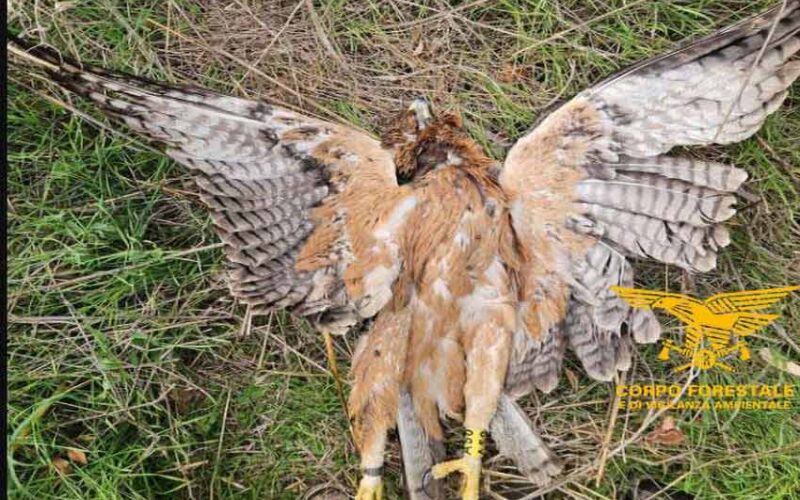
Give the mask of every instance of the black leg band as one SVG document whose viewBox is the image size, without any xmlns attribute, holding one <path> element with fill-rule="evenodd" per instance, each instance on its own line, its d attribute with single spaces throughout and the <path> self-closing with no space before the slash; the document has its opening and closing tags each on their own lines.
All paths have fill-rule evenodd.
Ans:
<svg viewBox="0 0 800 500">
<path fill-rule="evenodd" d="M 383 477 L 384 466 L 382 465 L 377 467 L 373 467 L 361 468 L 363 476 Z"/>
</svg>

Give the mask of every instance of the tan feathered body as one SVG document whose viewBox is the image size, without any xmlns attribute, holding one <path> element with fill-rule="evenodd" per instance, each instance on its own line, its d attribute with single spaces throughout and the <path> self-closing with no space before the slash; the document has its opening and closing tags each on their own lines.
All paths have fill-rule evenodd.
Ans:
<svg viewBox="0 0 800 500">
<path fill-rule="evenodd" d="M 408 184 L 414 204 L 397 230 L 402 253 L 407 256 L 395 286 L 394 301 L 378 317 L 408 315 L 404 322 L 407 353 L 398 374 L 410 391 L 415 410 L 428 434 L 435 439 L 442 439 L 439 415 L 462 417 L 464 409 L 464 387 L 469 370 L 500 369 L 495 378 L 501 384 L 507 363 L 511 336 L 515 323 L 516 285 L 521 260 L 520 247 L 511 227 L 508 201 L 497 183 L 495 163 L 487 158 L 467 139 L 458 139 L 466 142 L 454 144 L 450 159 Z M 360 434 L 363 421 L 366 427 L 374 425 L 374 417 L 371 413 L 369 395 L 375 391 L 371 379 L 385 364 L 383 351 L 375 348 L 375 339 L 384 337 L 381 328 L 373 328 L 373 333 L 363 339 L 354 359 L 354 387 L 351 396 L 351 408 Z M 487 345 L 481 337 L 477 342 L 480 346 L 493 348 L 481 353 L 475 352 L 476 337 L 492 336 Z M 396 418 L 393 410 L 380 416 L 388 421 Z"/>
</svg>

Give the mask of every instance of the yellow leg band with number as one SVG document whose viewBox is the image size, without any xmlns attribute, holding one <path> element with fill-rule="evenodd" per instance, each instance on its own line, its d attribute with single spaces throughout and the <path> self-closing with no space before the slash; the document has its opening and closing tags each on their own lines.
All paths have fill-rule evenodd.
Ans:
<svg viewBox="0 0 800 500">
<path fill-rule="evenodd" d="M 465 434 L 465 455 L 476 458 L 481 458 L 482 456 L 487 435 L 486 431 L 482 429 L 473 429 L 467 428 Z"/>
</svg>

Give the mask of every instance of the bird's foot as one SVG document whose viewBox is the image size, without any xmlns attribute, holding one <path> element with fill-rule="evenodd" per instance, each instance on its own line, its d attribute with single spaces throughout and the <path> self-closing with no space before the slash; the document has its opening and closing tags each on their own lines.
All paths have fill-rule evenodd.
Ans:
<svg viewBox="0 0 800 500">
<path fill-rule="evenodd" d="M 478 500 L 479 496 L 479 488 L 481 469 L 481 458 L 472 456 L 465 454 L 462 458 L 441 463 L 434 466 L 431 471 L 432 474 L 435 479 L 441 479 L 453 472 L 461 472 L 463 476 L 462 491 L 461 490 L 462 500 Z"/>
<path fill-rule="evenodd" d="M 359 486 L 355 499 L 358 500 L 382 500 L 383 485 L 382 476 L 364 475 L 361 480 Z"/>
</svg>

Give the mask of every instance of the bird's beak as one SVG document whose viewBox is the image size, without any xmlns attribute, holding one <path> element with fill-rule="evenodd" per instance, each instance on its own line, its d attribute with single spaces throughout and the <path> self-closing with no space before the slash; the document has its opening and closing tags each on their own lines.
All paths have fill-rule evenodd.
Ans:
<svg viewBox="0 0 800 500">
<path fill-rule="evenodd" d="M 416 98 L 408 109 L 414 112 L 417 123 L 418 130 L 424 130 L 431 122 L 433 118 L 429 102 L 423 98 Z"/>
</svg>

